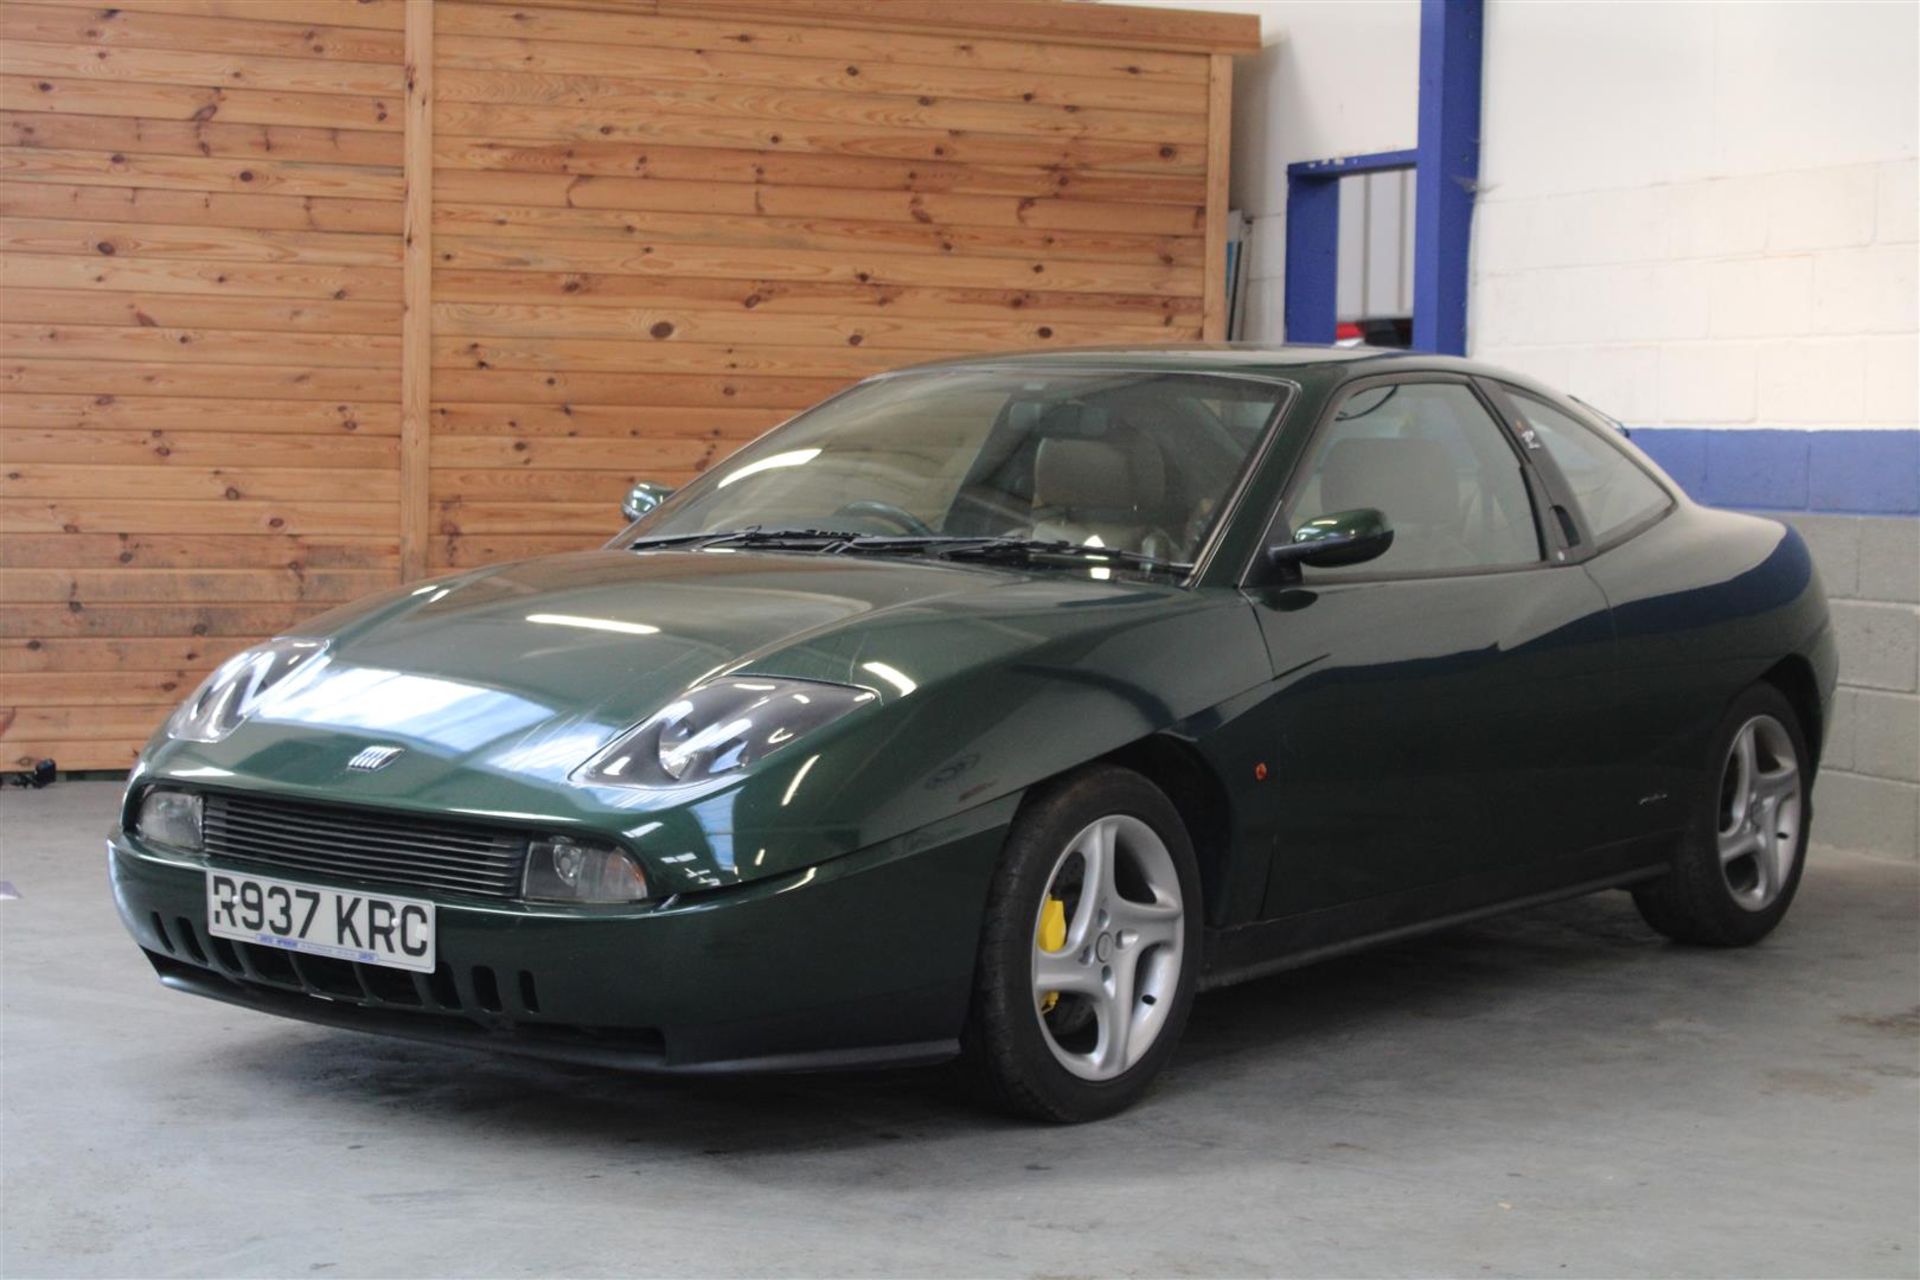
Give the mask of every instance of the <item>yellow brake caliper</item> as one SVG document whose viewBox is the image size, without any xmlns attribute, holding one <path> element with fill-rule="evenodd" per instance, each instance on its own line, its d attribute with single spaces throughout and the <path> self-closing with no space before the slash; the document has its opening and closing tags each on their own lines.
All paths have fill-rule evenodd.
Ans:
<svg viewBox="0 0 1920 1280">
<path fill-rule="evenodd" d="M 1049 895 L 1044 903 L 1038 926 L 1036 942 L 1042 951 L 1050 953 L 1058 952 L 1065 946 L 1067 934 L 1067 921 L 1064 901 L 1060 898 Z M 1051 1012 L 1057 1003 L 1060 994 L 1056 991 L 1048 991 L 1041 996 L 1042 1013 Z"/>
</svg>

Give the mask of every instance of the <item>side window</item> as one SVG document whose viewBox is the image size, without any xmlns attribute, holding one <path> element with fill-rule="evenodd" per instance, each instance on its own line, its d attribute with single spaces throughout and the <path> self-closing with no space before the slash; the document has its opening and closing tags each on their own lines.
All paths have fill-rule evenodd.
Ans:
<svg viewBox="0 0 1920 1280">
<path fill-rule="evenodd" d="M 1611 444 L 1594 428 L 1527 394 L 1508 388 L 1507 393 L 1527 426 L 1533 428 L 1570 487 L 1595 543 L 1603 543 L 1612 535 L 1664 510 L 1671 503 L 1668 494 L 1622 451 Z"/>
<path fill-rule="evenodd" d="M 1366 388 L 1347 397 L 1309 458 L 1306 482 L 1288 509 L 1293 528 L 1317 516 L 1357 508 L 1379 508 L 1396 534 L 1388 553 L 1353 570 L 1305 570 L 1307 579 L 1342 572 L 1401 575 L 1519 566 L 1542 561 L 1543 552 L 1531 499 L 1521 465 L 1503 430 L 1468 387 L 1453 383 L 1402 383 Z"/>
</svg>

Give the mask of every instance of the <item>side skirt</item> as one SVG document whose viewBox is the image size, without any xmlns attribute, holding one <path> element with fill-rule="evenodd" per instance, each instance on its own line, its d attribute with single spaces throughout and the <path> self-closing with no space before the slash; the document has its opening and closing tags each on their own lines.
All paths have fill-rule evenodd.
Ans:
<svg viewBox="0 0 1920 1280">
<path fill-rule="evenodd" d="M 1198 989 L 1204 991 L 1281 972 L 1323 960 L 1527 908 L 1624 887 L 1665 874 L 1670 864 L 1664 854 L 1657 862 L 1644 862 L 1598 877 L 1468 907 L 1425 918 L 1373 928 L 1350 928 L 1363 908 L 1376 920 L 1395 916 L 1393 909 L 1376 902 L 1240 926 L 1207 934 L 1205 962 Z"/>
</svg>

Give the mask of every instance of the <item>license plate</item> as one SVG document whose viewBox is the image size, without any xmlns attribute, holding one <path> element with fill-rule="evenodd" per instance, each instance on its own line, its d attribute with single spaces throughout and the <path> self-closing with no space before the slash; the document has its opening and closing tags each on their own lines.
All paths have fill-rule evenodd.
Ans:
<svg viewBox="0 0 1920 1280">
<path fill-rule="evenodd" d="M 233 872 L 206 872 L 208 928 L 216 936 L 338 959 L 430 973 L 435 969 L 435 906 L 432 902 L 379 894 L 358 893 Z"/>
</svg>

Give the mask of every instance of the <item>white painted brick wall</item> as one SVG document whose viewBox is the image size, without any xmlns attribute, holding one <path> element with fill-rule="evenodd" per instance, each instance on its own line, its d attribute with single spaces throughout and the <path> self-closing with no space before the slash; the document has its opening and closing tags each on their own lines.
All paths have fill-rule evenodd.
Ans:
<svg viewBox="0 0 1920 1280">
<path fill-rule="evenodd" d="M 1865 420 L 1873 422 L 1913 422 L 1920 419 L 1920 345 L 1909 336 L 1867 337 L 1859 342 L 1865 356 Z"/>
<path fill-rule="evenodd" d="M 1665 421 L 1704 424 L 1734 424 L 1754 422 L 1756 416 L 1759 344 L 1751 342 L 1691 343 L 1667 343 L 1659 349 L 1659 377 L 1656 402 L 1657 417 Z M 1586 389 L 1570 385 L 1571 394 L 1584 396 Z"/>
<path fill-rule="evenodd" d="M 1627 345 L 1593 344 L 1562 349 L 1566 361 L 1560 385 L 1578 384 L 1591 390 L 1593 403 L 1609 405 L 1609 411 L 1628 421 L 1642 420 L 1655 409 L 1659 370 L 1660 346 L 1649 343 Z"/>
<path fill-rule="evenodd" d="M 1920 176 L 1920 163 L 1910 160 L 1880 165 L 1878 169 L 1878 202 L 1875 239 L 1884 244 L 1912 243 L 1920 239 Z"/>
<path fill-rule="evenodd" d="M 1697 180 L 1666 188 L 1670 218 L 1666 254 L 1677 259 L 1708 259 L 1716 257 L 1758 253 L 1766 247 L 1767 231 L 1766 179 L 1756 177 L 1722 177 Z"/>
<path fill-rule="evenodd" d="M 1920 284 L 1915 247 L 1908 245 L 1886 245 L 1821 253 L 1814 256 L 1814 328 L 1819 332 L 1850 333 L 1913 333 L 1920 318 L 1915 289 Z"/>
<path fill-rule="evenodd" d="M 1664 425 L 1914 427 L 1920 341 L 1920 6 L 1903 0 L 1800 0 L 1622 5 L 1611 0 L 1487 0 L 1481 188 L 1475 213 L 1469 341 L 1472 353 L 1558 383 L 1631 422 Z M 1252 220 L 1245 338 L 1283 338 L 1285 165 L 1417 143 L 1417 0 L 1169 0 L 1183 5 L 1259 13 L 1269 47 L 1236 65 L 1233 200 Z"/>
<path fill-rule="evenodd" d="M 1820 340 L 1791 339 L 1762 343 L 1758 352 L 1758 384 L 1756 392 L 1756 419 L 1780 425 L 1819 427 L 1838 421 L 1857 422 L 1867 420 L 1865 404 L 1866 350 L 1858 340 L 1847 338 Z"/>
<path fill-rule="evenodd" d="M 1920 326 L 1920 6 L 1862 2 L 1642 6 L 1491 0 L 1487 8 L 1482 177 L 1475 224 L 1469 343 L 1474 354 L 1556 381 L 1631 423 L 1705 426 L 1914 427 Z"/>
<path fill-rule="evenodd" d="M 1869 245 L 1873 241 L 1878 210 L 1878 165 L 1856 165 L 1808 171 L 1800 170 L 1769 175 L 1765 181 L 1766 249 L 1775 253 Z"/>
<path fill-rule="evenodd" d="M 1741 338 L 1789 335 L 1806 332 L 1814 295 L 1814 258 L 1804 254 L 1783 256 L 1772 254 L 1720 260 L 1711 263 L 1708 274 L 1709 320 L 1707 336 L 1715 338 Z"/>
</svg>

